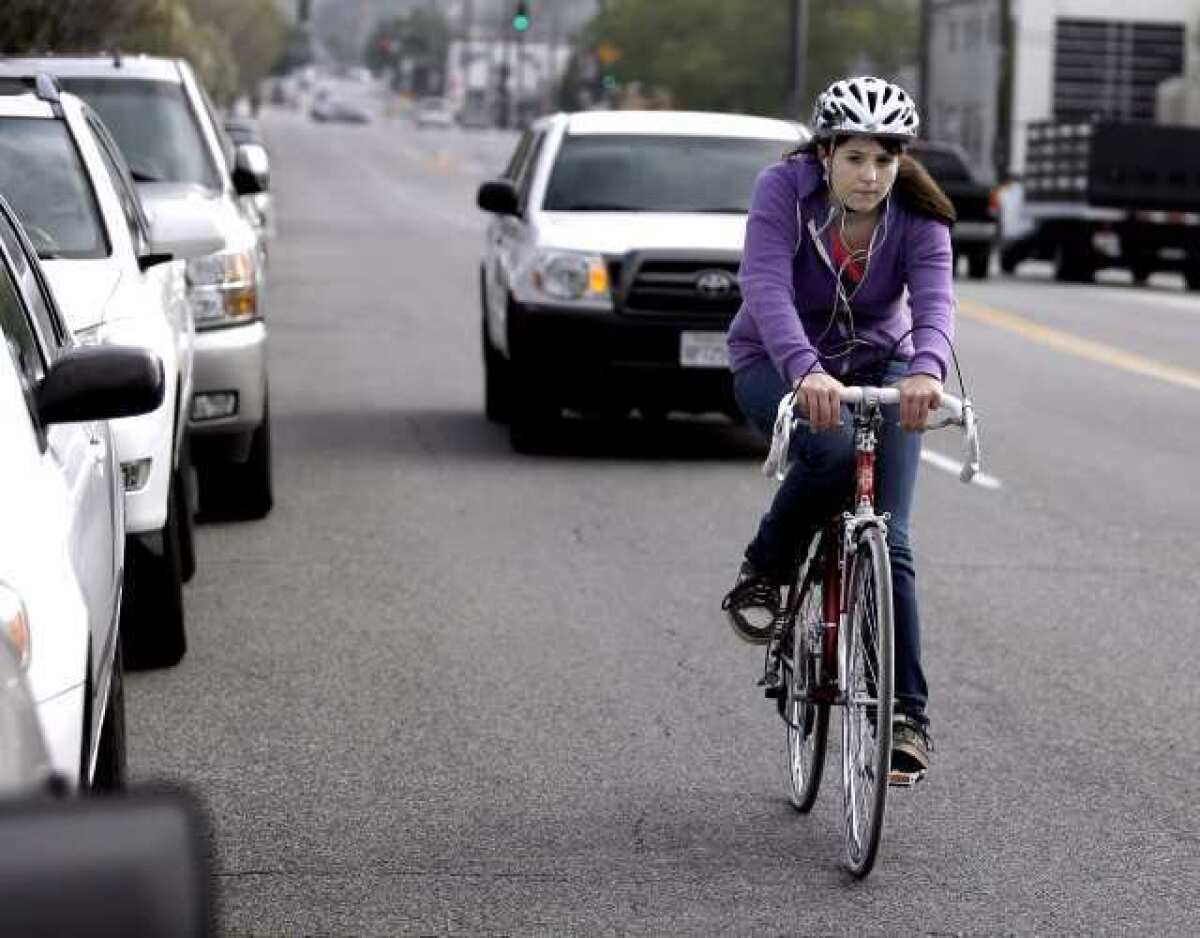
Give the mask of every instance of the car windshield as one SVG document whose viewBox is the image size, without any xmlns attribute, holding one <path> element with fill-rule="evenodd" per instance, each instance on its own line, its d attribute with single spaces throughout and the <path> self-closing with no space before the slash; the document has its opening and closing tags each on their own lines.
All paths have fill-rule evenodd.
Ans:
<svg viewBox="0 0 1200 938">
<path fill-rule="evenodd" d="M 763 168 L 781 157 L 789 142 L 773 139 L 643 135 L 589 134 L 565 137 L 555 162 L 542 208 L 547 211 L 701 212 L 746 213 L 749 207 L 754 181 Z"/>
<path fill-rule="evenodd" d="M 108 256 L 109 249 L 95 197 L 80 158 L 64 124 L 57 120 L 12 117 L 0 119 L 0 192 L 12 205 L 42 259 L 63 258 L 96 258 Z"/>
<path fill-rule="evenodd" d="M 934 179 L 943 182 L 970 182 L 971 178 L 968 168 L 954 152 L 920 148 L 914 148 L 911 152 L 912 156 L 923 165 Z"/>
<path fill-rule="evenodd" d="M 198 184 L 212 190 L 220 190 L 220 176 L 181 85 L 173 82 L 126 79 L 61 79 L 62 87 L 85 99 L 98 113 L 111 132 L 124 154 L 135 179 L 140 182 L 181 182 Z"/>
</svg>

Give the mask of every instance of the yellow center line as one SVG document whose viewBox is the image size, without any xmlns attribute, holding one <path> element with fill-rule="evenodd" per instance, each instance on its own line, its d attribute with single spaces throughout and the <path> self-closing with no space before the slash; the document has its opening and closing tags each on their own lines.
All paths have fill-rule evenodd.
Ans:
<svg viewBox="0 0 1200 938">
<path fill-rule="evenodd" d="M 1049 348 L 1084 359 L 1194 390 L 1200 391 L 1200 372 L 1178 367 L 1052 328 L 1015 314 L 981 304 L 971 300 L 960 300 L 958 304 L 959 314 L 969 319 L 1009 331 Z"/>
</svg>

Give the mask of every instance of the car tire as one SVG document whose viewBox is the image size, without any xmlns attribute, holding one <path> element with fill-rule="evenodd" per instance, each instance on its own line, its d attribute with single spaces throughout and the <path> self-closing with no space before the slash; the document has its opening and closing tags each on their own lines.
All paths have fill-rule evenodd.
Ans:
<svg viewBox="0 0 1200 938">
<path fill-rule="evenodd" d="M 137 536 L 127 537 L 122 606 L 120 616 L 120 637 L 126 665 L 134 670 L 170 667 L 179 663 L 186 651 L 186 639 L 181 568 L 178 500 L 172 496 L 168 498 L 168 517 L 162 533 L 162 551 L 159 555 Z"/>
<path fill-rule="evenodd" d="M 1186 285 L 1189 291 L 1200 291 L 1200 260 L 1190 259 L 1189 260 L 1183 270 L 1183 273 Z"/>
<path fill-rule="evenodd" d="M 114 655 L 111 678 L 104 720 L 100 733 L 96 766 L 91 785 L 92 790 L 105 791 L 119 791 L 125 788 L 127 779 L 127 749 L 122 650 L 119 642 Z"/>
<path fill-rule="evenodd" d="M 175 472 L 173 482 L 173 490 L 179 521 L 178 525 L 181 581 L 186 584 L 193 579 L 196 569 L 194 506 L 192 500 L 191 477 L 193 472 L 190 457 L 190 447 L 185 435 L 178 467 Z"/>
<path fill-rule="evenodd" d="M 986 248 L 973 251 L 967 255 L 968 261 L 968 274 L 971 279 L 981 280 L 988 278 L 991 254 L 991 250 Z"/>
<path fill-rule="evenodd" d="M 502 424 L 509 420 L 511 408 L 511 382 L 509 363 L 492 344 L 484 320 L 481 330 L 481 338 L 483 350 L 485 414 L 490 422 Z"/>
<path fill-rule="evenodd" d="M 206 518 L 217 518 L 225 520 L 254 520 L 264 518 L 273 508 L 273 477 L 269 398 L 264 404 L 262 423 L 254 432 L 248 457 L 244 463 L 207 465 L 200 478 L 200 508 Z"/>
<path fill-rule="evenodd" d="M 535 387 L 526 377 L 517 375 L 514 370 L 510 386 L 511 396 L 509 418 L 509 430 L 510 446 L 515 452 L 530 454 L 539 452 L 552 435 L 553 427 L 560 415 L 559 409 L 551 403 L 542 389 Z"/>
</svg>

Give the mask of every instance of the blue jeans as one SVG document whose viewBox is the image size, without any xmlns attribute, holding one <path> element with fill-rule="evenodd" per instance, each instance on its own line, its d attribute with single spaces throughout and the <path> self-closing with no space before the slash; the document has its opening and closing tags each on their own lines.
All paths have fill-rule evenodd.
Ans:
<svg viewBox="0 0 1200 938">
<path fill-rule="evenodd" d="M 792 436 L 790 455 L 794 461 L 744 555 L 756 569 L 782 582 L 791 575 L 796 556 L 816 530 L 851 492 L 854 462 L 853 430 L 848 406 L 842 408 L 842 426 L 819 434 L 799 425 Z M 923 722 L 928 692 L 920 660 L 920 630 L 913 554 L 909 544 L 909 519 L 921 449 L 921 435 L 903 431 L 898 424 L 898 405 L 884 406 L 884 424 L 879 437 L 876 470 L 876 509 L 890 514 L 887 537 L 892 569 L 895 621 L 895 684 L 898 709 Z M 770 438 L 779 402 L 789 388 L 770 361 L 759 361 L 740 370 L 734 376 L 734 392 L 741 411 L 764 434 Z M 907 374 L 907 361 L 891 361 L 879 373 L 859 379 L 858 383 L 891 384 Z"/>
</svg>

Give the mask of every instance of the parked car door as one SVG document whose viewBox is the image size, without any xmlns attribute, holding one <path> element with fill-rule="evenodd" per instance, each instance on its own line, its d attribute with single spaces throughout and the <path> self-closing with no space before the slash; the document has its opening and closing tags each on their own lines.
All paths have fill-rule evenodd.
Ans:
<svg viewBox="0 0 1200 938">
<path fill-rule="evenodd" d="M 120 483 L 112 478 L 115 466 L 109 429 L 105 422 L 91 421 L 43 427 L 43 458 L 63 481 L 63 508 L 70 535 L 71 560 L 79 578 L 92 627 L 92 689 L 106 687 L 106 670 L 115 636 L 123 553 L 120 546 L 124 525 Z M 5 337 L 15 352 L 22 377 L 32 389 L 71 339 L 36 268 L 32 252 L 0 214 L 0 245 L 6 254 L 12 279 L 0 265 L 0 290 L 9 294 L 0 298 L 0 306 L 5 309 Z M 32 319 L 21 312 L 22 300 Z"/>
</svg>

